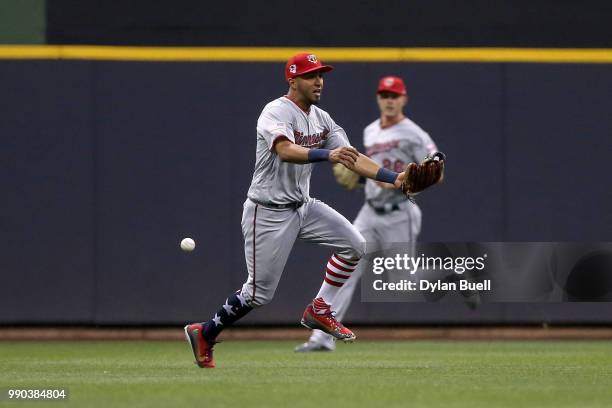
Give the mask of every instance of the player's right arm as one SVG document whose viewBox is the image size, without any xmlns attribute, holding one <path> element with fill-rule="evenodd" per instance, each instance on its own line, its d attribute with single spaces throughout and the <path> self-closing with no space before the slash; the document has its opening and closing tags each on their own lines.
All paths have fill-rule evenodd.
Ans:
<svg viewBox="0 0 612 408">
<path fill-rule="evenodd" d="M 330 161 L 334 163 L 341 163 L 347 166 L 354 164 L 358 157 L 358 152 L 353 148 L 349 146 L 340 146 L 334 149 L 326 149 L 306 148 L 295 143 L 295 139 L 293 125 L 292 110 L 284 108 L 283 105 L 279 105 L 277 101 L 274 101 L 265 107 L 258 120 L 257 129 L 258 135 L 265 140 L 271 152 L 275 152 L 282 161 L 297 164 L 303 164 L 321 161 Z"/>
<path fill-rule="evenodd" d="M 310 149 L 295 144 L 287 138 L 280 137 L 275 140 L 274 148 L 277 154 L 282 161 L 299 164 L 303 164 L 318 161 L 329 161 L 333 163 L 340 163 L 348 167 L 354 165 L 359 156 L 359 152 L 351 146 L 343 146 L 332 150 L 322 149 Z"/>
</svg>

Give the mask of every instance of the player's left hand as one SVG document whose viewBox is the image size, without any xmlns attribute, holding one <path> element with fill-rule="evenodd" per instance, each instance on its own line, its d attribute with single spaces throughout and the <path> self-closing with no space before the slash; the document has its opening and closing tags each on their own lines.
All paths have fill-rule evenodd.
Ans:
<svg viewBox="0 0 612 408">
<path fill-rule="evenodd" d="M 328 160 L 333 163 L 340 163 L 349 169 L 353 168 L 359 156 L 359 152 L 354 148 L 349 146 L 345 146 L 334 149 L 330 152 L 329 158 Z"/>
<path fill-rule="evenodd" d="M 394 184 L 395 188 L 401 188 L 406 177 L 407 173 L 405 171 L 400 173 L 399 174 Z"/>
</svg>

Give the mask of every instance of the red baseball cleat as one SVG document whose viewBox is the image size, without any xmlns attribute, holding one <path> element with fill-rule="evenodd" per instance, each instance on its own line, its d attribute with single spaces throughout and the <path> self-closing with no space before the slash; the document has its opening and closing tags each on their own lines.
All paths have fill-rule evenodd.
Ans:
<svg viewBox="0 0 612 408">
<path fill-rule="evenodd" d="M 209 341 L 205 339 L 204 335 L 205 327 L 200 323 L 195 323 L 184 327 L 185 335 L 188 342 L 189 342 L 195 358 L 195 363 L 202 368 L 214 368 L 215 364 L 213 356 L 213 348 L 216 343 L 215 341 Z"/>
<path fill-rule="evenodd" d="M 320 313 L 316 313 L 312 303 L 307 306 L 303 314 L 301 321 L 302 325 L 310 329 L 319 329 L 345 342 L 353 342 L 356 338 L 354 333 L 336 320 L 334 316 L 335 312 L 331 311 L 331 307 L 323 302 L 324 301 L 320 298 L 313 300 L 324 306 Z"/>
</svg>

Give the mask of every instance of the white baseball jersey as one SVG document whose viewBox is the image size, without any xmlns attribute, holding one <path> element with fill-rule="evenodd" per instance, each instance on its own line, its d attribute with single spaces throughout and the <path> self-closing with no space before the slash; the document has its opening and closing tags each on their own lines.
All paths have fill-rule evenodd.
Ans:
<svg viewBox="0 0 612 408">
<path fill-rule="evenodd" d="M 409 118 L 405 118 L 398 123 L 383 129 L 378 118 L 364 129 L 364 144 L 367 156 L 383 167 L 396 172 L 401 172 L 409 162 L 417 163 L 423 160 L 427 154 L 437 150 L 436 146 L 430 136 Z M 365 189 L 366 200 L 376 207 L 382 207 L 387 203 L 395 204 L 406 200 L 405 195 L 398 189 L 385 189 L 377 185 L 375 181 L 367 179 Z"/>
<path fill-rule="evenodd" d="M 244 251 L 249 276 L 242 289 L 241 294 L 251 306 L 260 306 L 267 303 L 272 299 L 294 243 L 298 239 L 327 246 L 334 249 L 335 254 L 347 260 L 357 262 L 365 251 L 365 239 L 349 221 L 323 202 L 309 197 L 309 187 L 313 164 L 296 164 L 281 161 L 274 149 L 274 142 L 280 137 L 285 137 L 298 145 L 308 148 L 321 148 L 332 149 L 350 144 L 343 129 L 336 124 L 326 112 L 312 105 L 308 114 L 285 96 L 268 103 L 260 115 L 257 125 L 256 163 L 253 177 L 243 209 L 242 228 L 245 242 Z M 287 204 L 302 201 L 300 208 L 275 208 L 258 203 Z"/>
<path fill-rule="evenodd" d="M 267 104 L 263 110 L 257 122 L 257 140 L 255 169 L 251 185 L 248 192 L 248 197 L 256 201 L 278 204 L 285 204 L 293 202 L 304 202 L 308 200 L 310 180 L 313 164 L 295 164 L 281 161 L 278 155 L 273 151 L 275 140 L 280 137 L 285 137 L 296 144 L 308 148 L 319 148 L 334 149 L 338 147 L 350 145 L 344 130 L 333 121 L 328 113 L 313 105 L 308 113 L 304 112 L 291 100 L 284 96 Z"/>
</svg>

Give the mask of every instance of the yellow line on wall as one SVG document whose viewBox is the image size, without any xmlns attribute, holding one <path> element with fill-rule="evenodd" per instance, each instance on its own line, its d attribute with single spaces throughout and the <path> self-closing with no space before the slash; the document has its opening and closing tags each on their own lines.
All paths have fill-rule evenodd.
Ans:
<svg viewBox="0 0 612 408">
<path fill-rule="evenodd" d="M 506 48 L 369 48 L 265 47 L 142 47 L 120 46 L 64 46 L 60 45 L 22 46 L 5 45 L 0 47 L 0 59 L 30 60 L 34 59 L 57 60 L 98 60 L 121 61 L 198 61 L 221 62 L 284 62 L 293 54 L 304 51 L 314 52 L 324 62 L 481 62 L 568 63 L 612 63 L 612 49 Z"/>
</svg>

